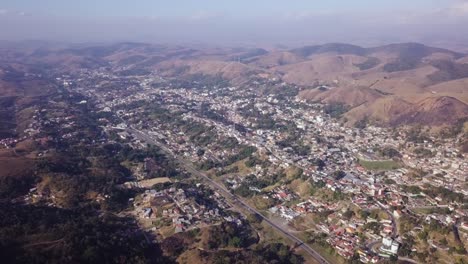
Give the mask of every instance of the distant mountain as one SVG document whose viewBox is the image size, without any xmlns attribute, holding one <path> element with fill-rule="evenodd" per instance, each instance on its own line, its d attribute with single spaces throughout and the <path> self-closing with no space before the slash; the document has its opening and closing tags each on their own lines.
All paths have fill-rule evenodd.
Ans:
<svg viewBox="0 0 468 264">
<path fill-rule="evenodd" d="M 366 54 L 366 49 L 361 47 L 349 44 L 335 43 L 331 43 L 329 44 L 313 46 L 307 46 L 300 48 L 290 50 L 290 52 L 298 56 L 304 57 L 308 57 L 312 55 L 318 54 L 329 53 L 334 53 L 342 55 L 345 54 L 357 55 L 362 56 Z"/>
<path fill-rule="evenodd" d="M 168 61 L 165 61 L 158 64 L 154 67 L 159 73 L 165 76 L 175 76 L 206 75 L 217 76 L 230 81 L 234 84 L 240 85 L 254 78 L 257 78 L 261 75 L 270 76 L 270 73 L 261 68 L 247 65 L 237 62 L 232 62 L 205 60 L 172 60 Z"/>
<path fill-rule="evenodd" d="M 392 53 L 397 54 L 399 58 L 407 57 L 416 58 L 422 58 L 430 55 L 434 53 L 447 53 L 452 55 L 456 58 L 459 58 L 463 56 L 463 54 L 445 49 L 426 46 L 426 45 L 418 43 L 401 43 L 399 44 L 391 44 L 378 47 L 370 48 L 366 49 L 366 53 L 367 55 L 380 52 L 383 53 Z"/>
<path fill-rule="evenodd" d="M 380 124 L 425 124 L 434 126 L 455 124 L 465 114 L 465 109 L 468 102 L 468 62 L 466 55 L 445 49 L 430 47 L 416 43 L 403 43 L 371 48 L 361 48 L 357 46 L 342 44 L 330 44 L 319 46 L 310 46 L 292 50 L 296 56 L 301 56 L 302 60 L 288 64 L 271 67 L 281 73 L 284 80 L 301 85 L 308 85 L 329 84 L 332 88 L 327 91 L 319 91 L 315 89 L 305 89 L 299 96 L 303 99 L 328 103 L 341 103 L 347 105 L 351 110 L 345 115 L 349 121 L 355 122 L 365 118 Z M 370 91 L 378 92 L 379 96 L 372 97 Z M 360 101 L 365 102 L 360 105 L 355 104 Z M 450 118 L 444 118 L 443 115 L 450 115 Z M 259 61 L 268 59 L 259 57 Z"/>
<path fill-rule="evenodd" d="M 213 76 L 240 86 L 252 80 L 275 78 L 287 83 L 299 85 L 305 87 L 298 97 L 306 100 L 319 101 L 328 104 L 341 103 L 350 111 L 344 115 L 350 122 L 356 122 L 365 117 L 382 125 L 415 123 L 418 118 L 431 125 L 452 124 L 456 119 L 464 114 L 464 107 L 468 102 L 468 55 L 446 49 L 431 47 L 417 43 L 405 43 L 366 48 L 349 44 L 337 43 L 309 46 L 287 50 L 269 50 L 258 48 L 189 47 L 126 42 L 109 45 L 75 45 L 71 47 L 39 45 L 35 48 L 31 45 L 23 45 L 16 49 L 5 44 L 0 50 L 0 61 L 9 65 L 28 65 L 27 71 L 39 72 L 49 68 L 65 72 L 102 67 L 116 67 L 121 75 L 135 74 L 144 75 L 154 71 L 166 77 Z M 14 95 L 20 84 L 8 81 L 7 76 L 14 76 L 14 71 L 9 71 L 0 81 L 0 91 L 7 95 Z M 315 88 L 321 85 L 327 85 L 329 89 L 325 91 Z M 433 98 L 439 98 L 448 104 L 442 104 Z M 443 118 L 443 113 L 451 114 L 451 118 Z M 427 105 L 435 106 L 428 110 Z"/>
<path fill-rule="evenodd" d="M 249 64 L 255 65 L 261 67 L 268 68 L 272 68 L 272 67 L 285 65 L 298 63 L 303 61 L 305 60 L 301 57 L 293 53 L 285 51 L 280 51 L 276 52 L 273 52 L 268 54 L 268 56 L 263 56 L 252 58 L 249 62 Z"/>
</svg>

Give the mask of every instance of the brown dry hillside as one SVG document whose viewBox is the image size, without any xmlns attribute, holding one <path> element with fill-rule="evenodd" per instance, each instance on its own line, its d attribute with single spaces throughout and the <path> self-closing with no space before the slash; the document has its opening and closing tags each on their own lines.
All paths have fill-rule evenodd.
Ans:
<svg viewBox="0 0 468 264">
<path fill-rule="evenodd" d="M 465 56 L 457 60 L 458 63 L 462 63 L 467 64 L 468 62 L 468 56 Z"/>
<path fill-rule="evenodd" d="M 346 115 L 348 120 L 357 121 L 363 118 L 368 118 L 372 121 L 382 124 L 407 124 L 418 123 L 430 125 L 448 125 L 453 124 L 455 119 L 466 115 L 463 109 L 468 101 L 468 62 L 465 55 L 445 49 L 435 48 L 415 43 L 405 43 L 365 49 L 354 46 L 336 44 L 323 46 L 312 46 L 294 50 L 293 53 L 303 57 L 303 61 L 273 68 L 281 73 L 285 81 L 303 85 L 328 84 L 339 87 L 325 92 L 314 89 L 308 89 L 299 94 L 300 98 L 313 101 L 320 101 L 325 103 L 338 102 L 348 105 L 352 108 Z M 452 118 L 443 118 L 444 114 L 450 114 Z M 435 100 L 438 96 L 443 99 Z"/>
<path fill-rule="evenodd" d="M 281 73 L 283 77 L 281 78 L 287 82 L 303 85 L 311 85 L 317 81 L 322 81 L 324 80 L 330 82 L 337 80 L 344 84 L 348 84 L 353 81 L 352 74 L 360 69 L 356 65 L 366 61 L 365 57 L 353 55 L 322 54 L 311 56 L 309 60 L 303 62 L 271 68 Z"/>
<path fill-rule="evenodd" d="M 299 96 L 304 99 L 315 101 L 320 101 L 326 103 L 340 103 L 352 107 L 356 107 L 365 103 L 371 103 L 382 97 L 383 95 L 375 90 L 369 88 L 357 87 L 340 87 L 336 88 L 332 88 L 325 91 L 320 91 L 319 89 L 307 90 L 301 92 Z"/>
<path fill-rule="evenodd" d="M 348 116 L 354 120 L 361 116 L 370 116 L 382 123 L 398 120 L 416 120 L 409 118 L 400 118 L 400 111 L 393 111 L 395 104 L 411 105 L 410 109 L 416 111 L 421 109 L 415 106 L 429 97 L 451 97 L 468 104 L 468 55 L 446 49 L 431 47 L 416 43 L 405 43 L 366 48 L 349 44 L 335 43 L 302 47 L 289 50 L 278 50 L 270 51 L 259 48 L 238 48 L 195 46 L 191 47 L 126 42 L 109 45 L 77 45 L 70 47 L 53 46 L 49 48 L 34 48 L 30 44 L 17 50 L 0 48 L 0 64 L 6 60 L 11 69 L 0 68 L 0 91 L 3 96 L 15 96 L 19 91 L 28 96 L 34 96 L 52 88 L 37 80 L 24 80 L 12 83 L 1 76 L 14 76 L 16 72 L 35 71 L 50 68 L 65 71 L 94 68 L 102 66 L 117 66 L 121 69 L 117 73 L 123 75 L 147 75 L 154 71 L 166 77 L 181 78 L 192 75 L 208 75 L 220 77 L 239 87 L 253 79 L 266 78 L 276 78 L 288 83 L 310 88 L 324 83 L 335 88 L 329 91 L 307 90 L 298 95 L 302 98 L 326 103 L 339 102 L 358 109 L 352 109 Z M 26 91 L 21 88 L 29 87 Z"/>
<path fill-rule="evenodd" d="M 424 88 L 427 92 L 441 96 L 443 95 L 446 96 L 450 96 L 456 98 L 461 101 L 467 104 L 468 104 L 468 78 L 462 78 L 464 79 L 459 79 L 451 81 L 441 83 L 431 86 L 426 87 Z"/>
<path fill-rule="evenodd" d="M 278 66 L 293 64 L 298 63 L 305 60 L 305 59 L 293 53 L 285 51 L 275 51 L 277 52 L 272 52 L 265 55 L 256 57 L 249 60 L 249 64 L 265 68 L 270 68 Z"/>
<path fill-rule="evenodd" d="M 245 82 L 254 77 L 267 73 L 264 69 L 246 65 L 238 62 L 210 61 L 184 60 L 172 60 L 161 63 L 154 67 L 160 73 L 167 76 L 178 76 L 197 74 L 212 75 L 216 75 L 228 80 L 236 84 L 240 84 Z"/>
<path fill-rule="evenodd" d="M 459 120 L 468 116 L 468 105 L 452 97 L 442 96 L 432 96 L 434 97 L 429 97 L 419 102 L 411 107 L 404 113 L 395 118 L 391 123 L 398 124 L 419 124 L 437 126 L 457 123 Z"/>
<path fill-rule="evenodd" d="M 372 102 L 368 102 L 350 110 L 350 111 L 345 114 L 346 118 L 352 123 L 354 123 L 365 118 L 376 124 L 384 125 L 389 124 L 393 118 L 398 117 L 409 110 L 412 105 L 406 101 L 398 97 L 394 96 L 386 96 L 378 99 Z"/>
<path fill-rule="evenodd" d="M 464 103 L 468 102 L 468 88 L 466 80 L 468 76 L 468 65 L 466 55 L 445 49 L 431 47 L 416 43 L 394 44 L 371 48 L 365 48 L 349 44 L 334 43 L 322 45 L 309 46 L 288 50 L 268 52 L 262 49 L 230 49 L 226 48 L 204 49 L 189 49 L 181 47 L 159 47 L 159 52 L 149 51 L 149 46 L 144 46 L 117 48 L 118 52 L 107 56 L 108 60 L 115 61 L 119 57 L 119 63 L 129 63 L 139 67 L 148 66 L 166 76 L 176 77 L 194 74 L 217 75 L 239 86 L 252 78 L 261 77 L 279 77 L 286 82 L 310 87 L 319 84 L 330 84 L 333 88 L 327 91 L 315 89 L 306 89 L 299 94 L 299 98 L 327 103 L 343 103 L 352 109 L 346 114 L 347 120 L 356 121 L 366 118 L 383 125 L 396 124 L 426 123 L 430 125 L 452 124 L 456 118 L 464 115 Z M 450 114 L 452 118 L 443 118 L 444 114 Z M 433 98 L 443 98 L 439 100 Z"/>
</svg>

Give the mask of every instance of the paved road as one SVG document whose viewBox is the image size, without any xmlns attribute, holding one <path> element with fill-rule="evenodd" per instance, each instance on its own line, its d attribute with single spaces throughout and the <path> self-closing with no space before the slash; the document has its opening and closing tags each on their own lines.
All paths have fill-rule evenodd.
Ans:
<svg viewBox="0 0 468 264">
<path fill-rule="evenodd" d="M 418 206 L 408 207 L 406 208 L 410 210 L 419 209 L 434 209 L 443 208 L 447 208 L 450 206 L 446 205 L 438 205 L 436 206 Z"/>
<path fill-rule="evenodd" d="M 398 235 L 398 228 L 395 217 L 394 216 L 392 212 L 388 209 L 378 203 L 379 207 L 386 212 L 389 217 L 390 217 L 392 224 L 392 238 L 396 238 Z"/>
<path fill-rule="evenodd" d="M 418 264 L 421 263 L 417 261 L 409 258 L 403 257 L 398 257 L 398 260 L 405 261 L 411 263 Z"/>
<path fill-rule="evenodd" d="M 377 251 L 374 251 L 374 247 L 382 241 L 381 239 L 377 240 L 374 240 L 367 243 L 366 246 L 369 250 L 375 253 Z"/>
<path fill-rule="evenodd" d="M 268 224 L 273 228 L 280 232 L 296 243 L 319 263 L 322 264 L 329 264 L 329 262 L 325 259 L 317 252 L 312 248 L 297 237 L 290 233 L 288 231 L 272 222 L 271 220 L 252 207 L 245 203 L 242 199 L 228 191 L 225 187 L 221 185 L 214 181 L 205 174 L 201 172 L 194 167 L 192 163 L 182 159 L 175 156 L 172 150 L 162 143 L 154 139 L 149 135 L 145 132 L 134 128 L 130 126 L 125 130 L 137 138 L 146 142 L 152 144 L 159 146 L 163 151 L 173 156 L 182 165 L 183 165 L 186 170 L 196 176 L 198 176 L 204 179 L 211 184 L 212 187 L 216 189 L 226 198 L 228 197 L 248 211 L 249 211 L 258 215 Z M 126 125 L 126 121 L 116 113 L 114 114 Z M 95 94 L 96 98 L 100 101 L 107 105 L 100 97 Z"/>
<path fill-rule="evenodd" d="M 239 206 L 248 211 L 256 214 L 260 216 L 263 220 L 265 222 L 275 229 L 283 234 L 296 243 L 319 263 L 324 264 L 330 263 L 325 259 L 317 252 L 303 241 L 280 226 L 271 221 L 271 220 L 252 207 L 246 203 L 238 196 L 233 194 L 229 191 L 226 188 L 210 178 L 204 173 L 198 170 L 194 167 L 192 163 L 184 159 L 175 157 L 180 164 L 190 173 L 203 179 L 207 182 L 221 194 L 225 197 L 230 199 L 234 201 Z M 132 128 L 128 128 L 127 131 L 132 134 L 138 139 L 158 146 L 165 152 L 173 155 L 173 152 L 160 142 L 154 139 L 146 133 L 142 131 Z"/>
</svg>

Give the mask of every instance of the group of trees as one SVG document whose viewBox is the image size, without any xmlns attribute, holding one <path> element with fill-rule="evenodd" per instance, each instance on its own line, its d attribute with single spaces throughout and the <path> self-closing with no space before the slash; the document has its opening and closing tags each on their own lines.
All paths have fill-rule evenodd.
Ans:
<svg viewBox="0 0 468 264">
<path fill-rule="evenodd" d="M 0 200 L 5 199 L 9 199 L 14 198 L 27 193 L 30 188 L 36 180 L 35 176 L 31 174 L 26 174 L 19 176 L 10 176 L 0 177 Z"/>
<path fill-rule="evenodd" d="M 468 203 L 468 198 L 461 193 L 458 193 L 444 187 L 440 186 L 435 187 L 437 186 L 426 185 L 425 188 L 424 192 L 429 196 L 433 198 L 440 197 L 444 200 L 447 201 L 451 202 Z"/>
<path fill-rule="evenodd" d="M 214 249 L 230 247 L 241 248 L 245 248 L 257 242 L 257 238 L 254 236 L 250 226 L 238 226 L 234 223 L 223 222 L 221 225 L 210 227 L 210 234 L 208 239 L 207 244 L 208 249 Z"/>
<path fill-rule="evenodd" d="M 372 57 L 368 57 L 366 61 L 365 61 L 361 63 L 355 64 L 353 65 L 357 67 L 362 71 L 367 70 L 372 68 L 376 66 L 380 63 L 380 60 L 378 58 Z"/>
<path fill-rule="evenodd" d="M 241 184 L 235 191 L 235 193 L 243 197 L 248 197 L 258 193 L 255 191 L 250 190 L 250 187 L 254 187 L 260 189 L 262 189 L 275 184 L 287 178 L 285 173 L 283 172 L 279 172 L 281 173 L 274 174 L 270 176 L 262 177 L 257 177 L 254 175 L 250 175 L 246 176 L 244 180 Z"/>
<path fill-rule="evenodd" d="M 324 108 L 324 112 L 334 118 L 338 118 L 340 117 L 349 110 L 349 107 L 344 104 L 340 103 L 330 103 L 332 104 L 327 104 Z"/>
<path fill-rule="evenodd" d="M 224 167 L 228 166 L 252 156 L 253 153 L 257 151 L 257 148 L 252 146 L 240 145 L 237 153 L 228 157 L 224 160 L 222 161 L 215 161 L 210 159 L 206 161 L 199 165 L 199 168 L 203 170 L 209 170 L 216 167 Z"/>
<path fill-rule="evenodd" d="M 345 176 L 346 178 L 346 172 L 339 170 L 340 171 L 335 171 L 332 175 L 333 178 L 338 181 L 344 178 Z"/>
<path fill-rule="evenodd" d="M 421 147 L 417 148 L 412 151 L 421 158 L 428 158 L 433 157 L 436 155 L 431 150 Z"/>
<path fill-rule="evenodd" d="M 107 214 L 100 216 L 91 208 L 83 208 L 71 210 L 57 208 L 6 204 L 0 203 L 0 257 L 4 263 L 146 263 L 150 262 L 157 263 L 169 263 L 162 255 L 158 246 L 147 241 L 144 235 L 133 222 L 128 219 L 116 217 Z"/>
<path fill-rule="evenodd" d="M 215 253 L 212 259 L 212 262 L 217 264 L 232 263 L 240 263 L 239 260 L 243 260 L 242 263 L 246 263 L 259 264 L 263 263 L 282 264 L 297 264 L 304 263 L 304 259 L 299 255 L 294 254 L 291 249 L 287 246 L 283 244 L 279 243 L 273 243 L 269 244 L 261 244 L 257 246 L 252 250 L 232 251 L 222 250 Z"/>
<path fill-rule="evenodd" d="M 391 147 L 385 147 L 378 152 L 384 157 L 392 159 L 397 158 L 401 158 L 402 156 L 400 152 L 396 149 Z"/>
</svg>

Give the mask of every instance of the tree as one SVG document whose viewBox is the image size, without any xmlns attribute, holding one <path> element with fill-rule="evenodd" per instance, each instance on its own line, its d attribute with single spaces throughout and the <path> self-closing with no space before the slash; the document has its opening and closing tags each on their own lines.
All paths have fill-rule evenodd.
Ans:
<svg viewBox="0 0 468 264">
<path fill-rule="evenodd" d="M 368 216 L 370 216 L 370 212 L 369 212 L 365 210 L 362 210 L 358 213 L 360 214 L 360 218 L 363 219 L 367 219 Z"/>
<path fill-rule="evenodd" d="M 202 149 L 198 149 L 196 153 L 198 157 L 199 156 L 200 157 L 204 155 L 205 151 Z"/>
<path fill-rule="evenodd" d="M 348 220 L 352 218 L 355 214 L 354 211 L 348 209 L 347 211 L 343 213 L 343 217 Z"/>
<path fill-rule="evenodd" d="M 316 166 L 317 166 L 319 171 L 322 171 L 326 165 L 324 161 L 321 159 L 314 159 L 312 163 Z"/>
<path fill-rule="evenodd" d="M 252 213 L 247 216 L 247 220 L 251 223 L 256 223 L 258 224 L 262 222 L 263 218 L 259 215 L 255 213 Z"/>
<path fill-rule="evenodd" d="M 241 247 L 242 243 L 241 239 L 239 237 L 235 236 L 229 240 L 229 245 L 237 248 L 240 247 Z"/>
<path fill-rule="evenodd" d="M 446 238 L 444 237 L 441 241 L 440 239 L 440 244 L 444 246 L 447 246 L 448 244 L 448 242 Z"/>
<path fill-rule="evenodd" d="M 335 171 L 332 176 L 333 176 L 335 180 L 339 180 L 343 179 L 346 175 L 347 174 L 343 171 L 339 170 L 340 171 Z"/>
</svg>

